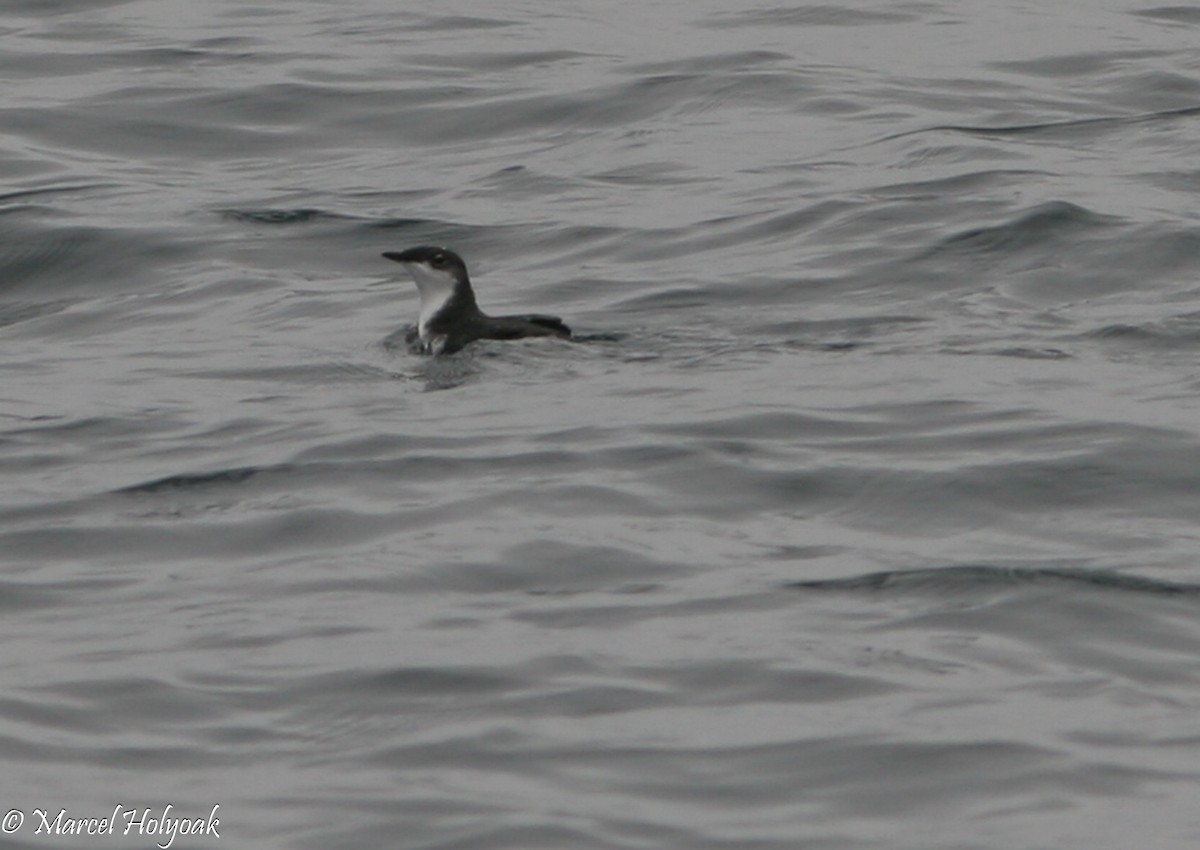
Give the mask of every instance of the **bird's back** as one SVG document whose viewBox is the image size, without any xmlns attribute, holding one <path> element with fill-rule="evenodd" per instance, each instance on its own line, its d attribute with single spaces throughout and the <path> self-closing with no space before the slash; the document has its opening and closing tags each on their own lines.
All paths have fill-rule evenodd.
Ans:
<svg viewBox="0 0 1200 850">
<path fill-rule="evenodd" d="M 552 336 L 569 339 L 572 335 L 571 329 L 558 317 L 542 314 L 526 314 L 513 316 L 487 317 L 485 324 L 486 336 L 480 336 L 484 338 L 508 340 L 529 337 L 541 337 Z"/>
</svg>

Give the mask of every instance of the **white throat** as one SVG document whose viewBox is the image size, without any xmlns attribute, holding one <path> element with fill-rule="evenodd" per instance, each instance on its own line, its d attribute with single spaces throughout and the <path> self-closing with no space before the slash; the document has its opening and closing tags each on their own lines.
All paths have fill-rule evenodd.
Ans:
<svg viewBox="0 0 1200 850">
<path fill-rule="evenodd" d="M 420 295 L 420 310 L 417 328 L 421 339 L 427 343 L 431 341 L 431 335 L 428 329 L 428 323 L 447 303 L 454 293 L 456 284 L 454 277 L 448 272 L 436 270 L 423 263 L 403 263 L 406 269 L 414 279 Z"/>
</svg>

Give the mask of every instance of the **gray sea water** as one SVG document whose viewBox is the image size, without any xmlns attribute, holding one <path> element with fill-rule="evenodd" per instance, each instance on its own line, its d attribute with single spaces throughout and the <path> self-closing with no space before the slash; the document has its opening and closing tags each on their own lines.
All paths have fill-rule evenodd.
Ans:
<svg viewBox="0 0 1200 850">
<path fill-rule="evenodd" d="M 2 0 L 0 21 L 0 843 L 3 848 L 155 847 L 151 819 L 218 817 L 217 835 L 176 836 L 172 847 L 663 850 L 1197 848 L 1200 840 L 1200 7 L 1128 0 L 797 3 L 751 1 L 404 3 L 208 0 Z M 380 251 L 444 243 L 466 256 L 485 310 L 561 314 L 585 340 L 478 344 L 451 358 L 417 358 L 382 342 L 416 316 L 416 288 Z M 113 835 L 75 835 L 63 827 L 116 812 Z"/>
</svg>

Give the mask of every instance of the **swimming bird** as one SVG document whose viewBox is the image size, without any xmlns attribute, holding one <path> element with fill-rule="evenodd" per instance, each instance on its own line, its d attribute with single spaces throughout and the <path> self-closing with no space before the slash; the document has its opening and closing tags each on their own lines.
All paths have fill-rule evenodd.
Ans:
<svg viewBox="0 0 1200 850">
<path fill-rule="evenodd" d="M 434 246 L 418 246 L 398 252 L 384 252 L 382 256 L 402 264 L 414 279 L 420 295 L 420 310 L 417 324 L 406 335 L 407 345 L 412 352 L 434 355 L 455 353 L 476 339 L 510 340 L 537 337 L 572 338 L 571 329 L 558 317 L 539 314 L 512 315 L 492 317 L 483 313 L 477 305 L 465 262 L 458 254 L 446 248 Z"/>
</svg>

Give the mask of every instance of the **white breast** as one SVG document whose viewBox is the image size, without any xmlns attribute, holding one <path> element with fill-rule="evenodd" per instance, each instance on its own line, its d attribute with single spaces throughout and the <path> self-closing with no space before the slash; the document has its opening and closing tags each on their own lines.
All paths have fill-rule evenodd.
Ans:
<svg viewBox="0 0 1200 850">
<path fill-rule="evenodd" d="M 420 294 L 420 310 L 417 327 L 421 339 L 428 344 L 433 343 L 428 328 L 429 321 L 447 304 L 454 292 L 455 280 L 449 273 L 433 269 L 426 264 L 416 263 L 404 263 L 405 267 L 413 277 Z"/>
</svg>

